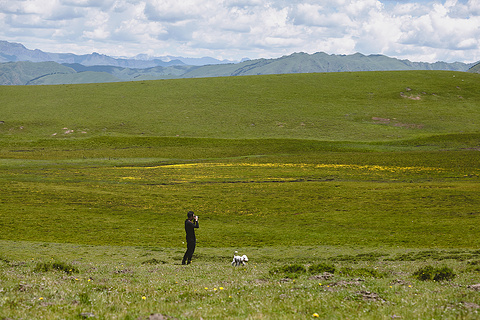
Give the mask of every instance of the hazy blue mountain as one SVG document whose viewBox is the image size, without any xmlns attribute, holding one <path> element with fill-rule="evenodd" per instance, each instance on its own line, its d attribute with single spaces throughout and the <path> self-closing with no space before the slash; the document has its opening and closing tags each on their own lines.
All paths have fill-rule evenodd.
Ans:
<svg viewBox="0 0 480 320">
<path fill-rule="evenodd" d="M 235 63 L 239 61 L 225 60 L 219 60 L 211 57 L 193 58 L 189 58 L 177 56 L 170 56 L 170 55 L 158 57 L 152 57 L 148 55 L 144 54 L 139 54 L 134 57 L 134 59 L 147 61 L 150 60 L 160 60 L 171 65 L 174 63 L 179 64 L 177 63 L 195 66 L 200 66 L 214 64 L 224 64 Z M 250 60 L 247 58 L 243 58 L 242 60 Z"/>
<path fill-rule="evenodd" d="M 196 58 L 189 58 L 169 56 L 159 57 L 150 57 L 146 55 L 138 55 L 133 58 L 116 58 L 94 52 L 93 54 L 79 55 L 68 53 L 50 53 L 39 50 L 30 50 L 21 44 L 4 41 L 0 41 L 0 62 L 10 62 L 25 61 L 38 62 L 53 61 L 59 63 L 78 63 L 86 66 L 105 65 L 129 68 L 148 68 L 160 66 L 166 67 L 176 65 L 193 65 L 197 66 L 202 65 L 213 64 L 232 63 L 232 61 L 215 59 L 210 57 Z"/>
<path fill-rule="evenodd" d="M 26 61 L 37 62 L 50 61 L 54 61 L 48 54 L 40 50 L 29 50 L 21 44 L 17 43 L 12 43 L 5 41 L 0 41 L 0 62 L 7 62 Z"/>
</svg>

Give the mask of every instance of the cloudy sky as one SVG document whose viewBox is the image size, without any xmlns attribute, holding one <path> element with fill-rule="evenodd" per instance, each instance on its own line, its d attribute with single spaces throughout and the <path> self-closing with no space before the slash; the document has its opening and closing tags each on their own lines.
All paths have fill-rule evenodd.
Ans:
<svg viewBox="0 0 480 320">
<path fill-rule="evenodd" d="M 49 52 L 70 52 L 78 54 L 97 52 L 114 56 L 134 56 L 141 53 L 155 56 L 214 57 L 218 59 L 239 60 L 244 57 L 253 58 L 275 58 L 295 52 L 342 54 L 351 54 L 357 52 L 365 54 L 381 54 L 414 61 L 474 62 L 480 60 L 480 0 L 267 0 L 0 0 L 0 40 L 23 43 L 28 49 L 38 49 Z"/>
</svg>

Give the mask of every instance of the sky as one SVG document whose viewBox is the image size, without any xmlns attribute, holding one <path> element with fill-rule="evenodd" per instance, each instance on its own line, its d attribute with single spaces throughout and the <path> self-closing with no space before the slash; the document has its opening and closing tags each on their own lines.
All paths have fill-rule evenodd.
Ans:
<svg viewBox="0 0 480 320">
<path fill-rule="evenodd" d="M 380 54 L 413 61 L 475 62 L 480 60 L 480 0 L 276 0 L 0 0 L 0 40 L 21 43 L 29 49 L 39 49 L 46 52 L 85 54 L 94 52 L 119 57 L 131 57 L 141 54 L 156 56 L 209 57 L 237 61 L 243 58 L 276 58 L 296 52 L 339 54 Z"/>
</svg>

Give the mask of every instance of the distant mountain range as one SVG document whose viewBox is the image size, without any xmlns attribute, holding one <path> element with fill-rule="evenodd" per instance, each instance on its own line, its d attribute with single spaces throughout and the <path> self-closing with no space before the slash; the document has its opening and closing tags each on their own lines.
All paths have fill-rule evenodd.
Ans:
<svg viewBox="0 0 480 320">
<path fill-rule="evenodd" d="M 144 55 L 140 55 L 135 58 L 116 58 L 96 53 L 84 55 L 77 55 L 69 53 L 49 53 L 38 50 L 29 50 L 21 44 L 4 41 L 0 41 L 0 85 L 37 85 L 112 82 L 181 78 L 230 76 L 272 74 L 328 72 L 381 71 L 404 70 L 436 70 L 467 71 L 471 68 L 475 72 L 474 64 L 438 62 L 434 63 L 414 62 L 392 58 L 382 55 L 365 55 L 358 53 L 350 55 L 331 55 L 324 53 L 307 54 L 303 53 L 296 53 L 276 59 L 266 59 L 246 60 L 236 63 L 229 61 L 222 61 L 207 57 L 198 59 L 194 58 L 170 57 L 150 58 Z"/>
<path fill-rule="evenodd" d="M 104 65 L 121 67 L 126 68 L 148 68 L 160 66 L 183 65 L 191 65 L 195 66 L 211 64 L 233 63 L 239 61 L 219 60 L 211 57 L 195 58 L 188 58 L 171 56 L 153 57 L 143 54 L 138 55 L 133 58 L 116 58 L 94 52 L 93 54 L 78 55 L 70 53 L 48 53 L 37 49 L 33 50 L 28 49 L 23 45 L 19 43 L 13 43 L 5 41 L 0 41 L 0 63 L 5 62 L 14 62 L 21 61 L 42 62 L 53 61 L 59 63 L 77 63 L 87 66 Z"/>
</svg>

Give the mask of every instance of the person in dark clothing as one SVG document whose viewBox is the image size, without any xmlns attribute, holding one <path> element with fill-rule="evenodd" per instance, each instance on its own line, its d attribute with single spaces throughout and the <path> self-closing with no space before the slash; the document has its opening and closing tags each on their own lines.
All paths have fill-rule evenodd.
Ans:
<svg viewBox="0 0 480 320">
<path fill-rule="evenodd" d="M 185 228 L 187 245 L 187 249 L 184 256 L 182 261 L 182 265 L 189 264 L 191 263 L 192 257 L 195 250 L 196 243 L 195 228 L 199 228 L 198 217 L 194 215 L 194 211 L 189 211 L 187 214 L 187 218 L 185 221 Z"/>
</svg>

